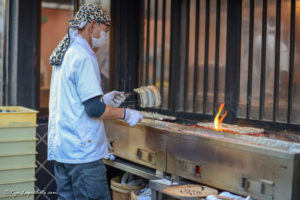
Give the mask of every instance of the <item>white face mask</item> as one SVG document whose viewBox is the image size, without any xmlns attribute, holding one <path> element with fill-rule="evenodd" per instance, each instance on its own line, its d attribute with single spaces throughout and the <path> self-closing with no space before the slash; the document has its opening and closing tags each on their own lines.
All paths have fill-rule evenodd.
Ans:
<svg viewBox="0 0 300 200">
<path fill-rule="evenodd" d="M 101 31 L 100 36 L 100 38 L 96 38 L 92 36 L 92 48 L 98 48 L 104 46 L 107 39 L 108 39 L 107 37 L 107 33 L 103 31 Z"/>
</svg>

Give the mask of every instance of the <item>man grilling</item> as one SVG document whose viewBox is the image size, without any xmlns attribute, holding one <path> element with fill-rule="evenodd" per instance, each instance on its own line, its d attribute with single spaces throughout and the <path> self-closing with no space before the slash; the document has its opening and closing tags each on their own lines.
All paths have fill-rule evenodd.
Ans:
<svg viewBox="0 0 300 200">
<path fill-rule="evenodd" d="M 63 200 L 83 199 L 108 200 L 110 199 L 109 189 L 107 183 L 105 166 L 102 159 L 109 157 L 108 144 L 102 120 L 122 119 L 132 127 L 141 120 L 142 116 L 139 111 L 129 109 L 117 108 L 123 103 L 126 98 L 124 93 L 115 91 L 103 95 L 102 89 L 100 85 L 100 74 L 95 51 L 100 47 L 105 44 L 111 20 L 107 11 L 96 4 L 89 4 L 81 7 L 75 16 L 73 20 L 70 20 L 68 33 L 55 49 L 50 58 L 50 62 L 53 66 L 51 82 L 49 108 L 48 147 L 48 160 L 54 160 L 54 167 L 57 186 L 58 199 Z"/>
</svg>

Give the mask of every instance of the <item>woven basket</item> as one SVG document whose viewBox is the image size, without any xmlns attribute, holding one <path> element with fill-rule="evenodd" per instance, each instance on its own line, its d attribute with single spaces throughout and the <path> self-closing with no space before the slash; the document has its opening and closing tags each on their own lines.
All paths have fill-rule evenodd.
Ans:
<svg viewBox="0 0 300 200">
<path fill-rule="evenodd" d="M 131 200 L 138 200 L 138 195 L 139 197 L 138 193 L 139 195 L 139 190 L 133 190 L 135 191 L 131 191 Z"/>
<path fill-rule="evenodd" d="M 112 190 L 112 200 L 131 200 L 131 192 L 137 190 L 139 190 L 143 188 L 143 186 L 133 186 L 125 185 L 120 183 L 121 179 L 121 176 L 117 176 L 117 177 L 111 179 L 111 186 L 110 186 Z"/>
</svg>

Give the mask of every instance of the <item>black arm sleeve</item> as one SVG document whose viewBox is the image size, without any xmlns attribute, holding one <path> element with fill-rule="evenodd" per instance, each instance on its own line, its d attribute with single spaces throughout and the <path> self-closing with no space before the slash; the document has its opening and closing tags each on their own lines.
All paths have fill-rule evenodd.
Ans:
<svg viewBox="0 0 300 200">
<path fill-rule="evenodd" d="M 91 98 L 83 102 L 85 109 L 86 113 L 91 117 L 98 118 L 103 114 L 106 108 L 106 104 L 105 104 L 100 101 L 100 96 L 96 96 L 96 97 Z"/>
</svg>

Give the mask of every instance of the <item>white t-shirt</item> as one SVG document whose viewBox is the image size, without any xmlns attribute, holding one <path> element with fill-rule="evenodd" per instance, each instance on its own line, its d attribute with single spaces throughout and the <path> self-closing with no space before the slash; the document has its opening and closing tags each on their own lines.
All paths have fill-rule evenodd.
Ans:
<svg viewBox="0 0 300 200">
<path fill-rule="evenodd" d="M 100 84 L 100 74 L 96 56 L 87 42 L 84 38 L 77 34 L 66 52 L 63 61 L 60 66 L 53 66 L 50 91 L 49 112 L 48 137 L 48 160 L 55 160 L 64 163 L 82 163 L 91 162 L 108 156 L 107 140 L 104 128 L 103 121 L 99 119 L 89 117 L 84 109 L 83 102 L 93 97 L 103 94 Z"/>
</svg>

